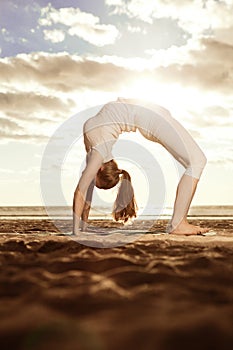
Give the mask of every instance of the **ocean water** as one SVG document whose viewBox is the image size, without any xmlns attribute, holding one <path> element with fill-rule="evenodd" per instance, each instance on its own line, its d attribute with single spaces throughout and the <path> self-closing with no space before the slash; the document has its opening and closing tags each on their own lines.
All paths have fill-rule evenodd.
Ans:
<svg viewBox="0 0 233 350">
<path fill-rule="evenodd" d="M 58 218 L 61 219 L 65 219 L 69 220 L 72 219 L 72 207 L 62 207 L 58 206 L 50 207 L 46 208 L 42 206 L 0 206 L 0 220 L 3 219 L 47 219 L 50 217 L 54 219 Z M 193 219 L 197 218 L 221 220 L 224 219 L 233 219 L 233 206 L 225 205 L 217 206 L 204 205 L 200 206 L 193 206 L 190 208 L 188 217 Z M 165 207 L 162 211 L 157 208 L 148 208 L 144 211 L 143 208 L 139 208 L 138 217 L 143 220 L 164 219 L 168 219 L 171 217 L 173 209 L 172 207 Z M 104 219 L 106 220 L 111 219 L 111 208 L 101 208 L 96 207 L 91 209 L 90 215 L 90 219 Z"/>
</svg>

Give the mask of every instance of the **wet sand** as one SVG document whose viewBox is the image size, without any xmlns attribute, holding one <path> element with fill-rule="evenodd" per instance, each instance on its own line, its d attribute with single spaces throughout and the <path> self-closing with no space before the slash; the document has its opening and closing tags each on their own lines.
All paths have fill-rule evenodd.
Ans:
<svg viewBox="0 0 233 350">
<path fill-rule="evenodd" d="M 113 248 L 94 248 L 80 244 L 69 236 L 61 235 L 49 220 L 1 220 L 0 233 L 0 293 L 1 297 L 0 310 L 0 349 L 35 349 L 45 350 L 53 348 L 59 350 L 116 350 L 133 349 L 137 350 L 210 349 L 232 349 L 233 339 L 233 220 L 190 220 L 190 222 L 210 227 L 216 232 L 216 236 L 181 236 L 159 235 L 165 228 L 167 220 L 160 220 L 150 229 L 150 233 L 143 235 L 137 241 Z M 92 226 L 112 229 L 120 226 L 108 221 L 93 221 Z M 138 226 L 143 230 L 143 222 Z"/>
</svg>

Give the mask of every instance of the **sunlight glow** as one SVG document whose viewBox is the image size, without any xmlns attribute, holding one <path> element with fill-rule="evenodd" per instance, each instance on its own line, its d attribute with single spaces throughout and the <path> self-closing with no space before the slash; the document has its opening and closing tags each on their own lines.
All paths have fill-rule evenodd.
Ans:
<svg viewBox="0 0 233 350">
<path fill-rule="evenodd" d="M 128 83 L 124 87 L 120 92 L 121 96 L 127 98 L 137 98 L 142 99 L 146 101 L 151 102 L 162 105 L 170 110 L 175 114 L 178 114 L 190 110 L 198 112 L 209 105 L 212 105 L 213 100 L 213 96 L 208 96 L 207 92 L 204 96 L 203 91 L 193 88 L 183 86 L 179 83 L 164 83 L 160 81 L 156 81 L 148 77 L 141 77 L 143 78 L 136 79 Z"/>
<path fill-rule="evenodd" d="M 191 94 L 184 89 L 180 84 L 164 84 L 160 82 L 155 81 L 149 78 L 139 78 L 141 79 L 136 79 L 124 87 L 121 92 L 121 95 L 125 97 L 136 98 L 162 105 L 169 109 L 176 110 L 183 109 L 184 103 L 188 105 L 189 102 L 192 98 Z"/>
</svg>

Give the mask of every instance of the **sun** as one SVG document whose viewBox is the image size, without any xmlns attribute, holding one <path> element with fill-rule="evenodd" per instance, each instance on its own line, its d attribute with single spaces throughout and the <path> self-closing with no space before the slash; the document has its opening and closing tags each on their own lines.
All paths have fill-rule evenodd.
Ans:
<svg viewBox="0 0 233 350">
<path fill-rule="evenodd" d="M 189 108 L 194 102 L 194 91 L 192 91 L 185 86 L 177 83 L 162 82 L 148 77 L 140 77 L 142 78 L 132 80 L 126 84 L 120 92 L 121 96 L 127 98 L 131 98 L 144 100 L 150 102 L 161 105 L 169 109 L 178 111 L 182 109 Z"/>
<path fill-rule="evenodd" d="M 127 84 L 125 84 L 124 88 L 121 90 L 121 94 L 125 97 L 147 100 L 151 102 L 155 101 L 155 93 L 156 85 L 153 81 L 152 79 L 144 78 L 139 78 L 141 79 L 136 79 L 131 81 Z"/>
</svg>

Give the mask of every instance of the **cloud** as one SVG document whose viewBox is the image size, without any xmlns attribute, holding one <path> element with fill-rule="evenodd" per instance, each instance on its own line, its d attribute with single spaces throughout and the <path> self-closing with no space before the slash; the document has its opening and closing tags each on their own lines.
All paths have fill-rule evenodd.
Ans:
<svg viewBox="0 0 233 350">
<path fill-rule="evenodd" d="M 25 106 L 27 111 L 31 102 L 39 110 L 41 105 L 46 104 L 47 109 L 55 108 L 55 104 L 61 109 L 66 108 L 56 96 L 58 92 L 62 95 L 63 102 L 70 92 L 90 90 L 95 91 L 116 91 L 120 89 L 131 80 L 139 79 L 144 76 L 148 76 L 155 81 L 168 83 L 177 83 L 181 85 L 229 95 L 232 93 L 233 75 L 233 46 L 203 37 L 196 44 L 192 43 L 182 47 L 173 47 L 166 50 L 151 51 L 151 56 L 147 59 L 139 57 L 133 58 L 127 58 L 115 56 L 95 56 L 81 57 L 77 55 L 70 55 L 64 52 L 56 54 L 40 53 L 24 54 L 0 60 L 0 82 L 4 88 L 12 94 L 9 98 L 14 99 L 12 88 L 18 93 L 22 91 L 29 94 L 25 96 L 19 96 L 22 101 L 28 98 L 28 107 Z M 32 91 L 38 91 L 38 94 L 30 94 Z M 46 99 L 46 95 L 52 97 Z M 2 104 L 4 102 L 2 94 Z"/>
<path fill-rule="evenodd" d="M 9 119 L 0 117 L 0 139 L 1 143 L 5 143 L 7 141 L 17 141 L 43 143 L 49 140 L 49 135 L 46 135 L 46 131 L 42 129 L 44 128 L 38 129 L 38 127 L 31 131 L 29 125 L 29 129 L 25 126 L 21 126 L 17 123 Z M 36 120 L 30 122 L 35 126 L 36 122 Z"/>
<path fill-rule="evenodd" d="M 48 136 L 52 133 L 55 127 L 68 116 L 71 114 L 72 107 L 74 107 L 74 102 L 70 99 L 62 99 L 52 95 L 48 96 L 32 92 L 6 91 L 1 93 L 0 94 L 0 133 L 1 143 L 5 140 L 31 141 L 40 142 L 48 141 Z M 15 77 L 17 81 L 17 73 Z M 11 89 L 9 85 L 7 89 Z"/>
<path fill-rule="evenodd" d="M 32 141 L 38 143 L 45 142 L 49 140 L 49 137 L 45 135 L 41 134 L 30 134 L 22 132 L 20 133 L 9 132 L 4 130 L 0 130 L 0 134 L 1 142 L 3 142 L 3 143 L 8 140 L 17 141 L 23 141 L 23 142 L 27 141 L 31 142 Z"/>
<path fill-rule="evenodd" d="M 4 41 L 10 43 L 14 44 L 15 43 L 15 39 L 6 28 L 2 28 L 1 31 L 2 36 Z"/>
<path fill-rule="evenodd" d="M 44 141 L 53 132 L 55 127 L 76 111 L 83 109 L 83 102 L 80 98 L 82 92 L 89 91 L 114 91 L 124 84 L 124 79 L 126 80 L 134 74 L 121 67 L 117 67 L 112 64 L 102 64 L 83 59 L 75 55 L 71 56 L 65 53 L 54 54 L 40 53 L 27 54 L 0 59 L 0 82 L 2 89 L 0 93 L 0 106 L 2 121 L 5 127 L 0 131 L 1 141 L 5 139 L 25 140 Z M 89 104 L 94 103 L 90 99 Z"/>
<path fill-rule="evenodd" d="M 149 59 L 139 57 L 129 58 L 114 56 L 93 57 L 95 61 L 105 64 L 112 62 L 119 67 L 123 67 L 128 70 L 144 72 L 151 80 L 169 83 L 177 83 L 184 86 L 196 88 L 228 95 L 232 95 L 233 75 L 233 68 L 232 64 L 233 58 L 233 46 L 219 42 L 215 40 L 206 38 L 201 38 L 197 41 L 190 40 L 186 46 L 179 47 L 174 46 L 165 50 L 156 50 L 146 51 L 152 55 Z"/>
<path fill-rule="evenodd" d="M 40 94 L 36 94 L 32 92 L 7 92 L 3 93 L 0 93 L 0 104 L 1 112 L 6 114 L 8 116 L 21 120 L 30 120 L 32 117 L 37 116 L 36 122 L 50 121 L 54 119 L 59 119 L 73 105 L 72 101 L 65 102 L 60 99 L 54 96 L 44 96 Z"/>
<path fill-rule="evenodd" d="M 22 127 L 19 126 L 18 123 L 15 122 L 6 118 L 2 117 L 0 117 L 0 127 L 1 131 L 5 132 L 10 131 L 17 131 L 22 130 Z"/>
<path fill-rule="evenodd" d="M 113 14 L 126 14 L 131 18 L 136 18 L 148 23 L 152 24 L 154 19 L 166 18 L 170 18 L 178 22 L 179 26 L 186 31 L 194 35 L 194 34 L 208 32 L 215 30 L 232 27 L 233 17 L 233 2 L 224 0 L 220 1 L 209 0 L 203 1 L 195 0 L 191 2 L 188 0 L 177 1 L 169 0 L 165 1 L 161 0 L 156 1 L 152 0 L 145 1 L 141 0 L 130 0 L 126 2 L 122 0 L 117 1 L 111 0 L 105 0 L 106 5 L 110 6 Z"/>
<path fill-rule="evenodd" d="M 229 132 L 229 126 L 227 127 L 222 127 L 223 130 L 216 126 L 215 128 L 209 128 L 208 131 L 208 135 L 206 132 L 206 149 L 208 149 L 207 153 L 208 163 L 223 165 L 232 166 L 233 164 L 233 156 L 232 137 L 232 133 Z M 223 136 L 225 132 L 226 137 L 221 137 Z"/>
<path fill-rule="evenodd" d="M 107 91 L 114 91 L 124 84 L 127 79 L 134 76 L 134 73 L 110 63 L 103 64 L 74 55 L 70 55 L 66 53 L 53 54 L 43 53 L 27 54 L 19 55 L 15 57 L 7 58 L 0 60 L 0 81 L 6 88 L 12 89 L 13 85 L 17 89 L 21 91 L 25 89 L 38 89 L 42 90 L 44 88 L 54 94 L 58 92 L 67 93 L 88 89 Z"/>
<path fill-rule="evenodd" d="M 218 159 L 218 156 L 217 158 L 213 158 L 208 161 L 208 163 L 215 164 L 220 166 L 224 166 L 233 165 L 233 153 L 232 151 L 232 156 L 228 157 L 224 156 L 225 157 L 221 158 L 220 154 Z"/>
<path fill-rule="evenodd" d="M 180 83 L 188 84 L 211 91 L 218 91 L 224 94 L 232 94 L 230 92 L 233 82 L 233 68 L 232 64 L 233 56 L 233 46 L 228 45 L 215 40 L 205 39 L 201 40 L 202 49 L 200 50 L 190 52 L 191 60 L 182 66 L 180 67 L 172 67 L 168 69 L 168 73 L 171 74 L 171 79 L 179 79 Z M 165 72 L 162 69 L 162 74 Z"/>
<path fill-rule="evenodd" d="M 158 50 L 157 55 L 155 49 L 148 52 L 150 58 L 127 58 L 115 56 L 105 56 L 99 57 L 95 56 L 83 57 L 76 55 L 71 55 L 65 52 L 54 54 L 39 52 L 0 59 L 0 82 L 2 89 L 0 96 L 0 105 L 2 117 L 9 120 L 8 128 L 1 135 L 5 138 L 8 132 L 10 138 L 27 139 L 33 137 L 26 134 L 35 135 L 33 139 L 38 139 L 36 127 L 39 135 L 47 137 L 52 128 L 42 126 L 49 123 L 59 123 L 76 111 L 85 108 L 84 97 L 89 100 L 89 106 L 94 103 L 91 96 L 106 93 L 116 94 L 127 86 L 133 81 L 139 81 L 146 77 L 159 86 L 159 84 L 170 87 L 174 84 L 181 86 L 181 93 L 190 90 L 191 112 L 195 117 L 192 121 L 192 130 L 201 126 L 207 127 L 209 123 L 220 125 L 227 125 L 229 118 L 229 109 L 233 107 L 228 97 L 232 95 L 233 75 L 233 46 L 208 38 L 201 38 L 197 41 L 191 41 L 184 47 L 173 47 L 166 50 Z M 199 98 L 202 94 L 203 105 L 201 105 Z M 218 97 L 214 105 L 212 99 Z M 24 130 L 16 130 L 17 125 Z M 195 90 L 199 93 L 198 97 L 194 94 Z M 216 96 L 211 99 L 207 96 Z M 162 61 L 165 56 L 167 61 Z"/>
<path fill-rule="evenodd" d="M 227 107 L 227 106 L 223 107 L 218 105 L 211 105 L 213 106 L 208 106 L 203 109 L 201 113 L 195 111 L 191 112 L 193 122 L 198 124 L 199 128 L 206 127 L 211 127 L 215 126 L 220 127 L 227 127 L 231 125 L 233 121 L 231 112 Z M 226 137 L 227 139 L 227 135 L 225 133 Z"/>
<path fill-rule="evenodd" d="M 63 31 L 61 30 L 53 29 L 55 30 L 43 30 L 44 35 L 44 39 L 47 40 L 51 41 L 53 43 L 58 43 L 64 41 L 65 37 L 65 35 Z"/>
<path fill-rule="evenodd" d="M 141 27 L 142 26 L 133 26 L 129 24 L 128 23 L 127 29 L 129 32 L 134 33 L 141 33 L 145 35 L 146 33 L 147 35 L 147 33 L 146 29 Z"/>
<path fill-rule="evenodd" d="M 119 36 L 119 31 L 114 25 L 110 24 L 100 24 L 100 19 L 96 16 L 90 13 L 83 12 L 78 8 L 64 8 L 56 9 L 49 5 L 49 6 L 42 8 L 39 23 L 41 26 L 64 25 L 68 28 L 68 34 L 72 36 L 76 36 L 84 40 L 93 45 L 101 47 L 106 45 L 113 44 Z M 54 39 L 59 37 L 61 40 L 62 36 L 61 31 L 54 33 L 50 31 L 44 31 L 46 41 L 52 37 L 54 41 Z"/>
<path fill-rule="evenodd" d="M 21 175 L 25 176 L 38 174 L 38 172 L 40 169 L 40 167 L 38 166 L 31 166 L 31 167 L 27 169 L 23 169 L 21 170 L 17 169 L 17 175 Z M 7 177 L 5 178 L 9 179 L 8 175 L 15 175 L 16 171 L 10 168 L 3 168 L 5 169 L 0 169 L 0 171 L 1 175 Z"/>
<path fill-rule="evenodd" d="M 213 34 L 216 40 L 223 43 L 233 46 L 233 34 L 232 36 L 233 30 L 233 24 L 232 26 L 227 28 L 223 28 L 215 29 L 213 32 Z"/>
</svg>

